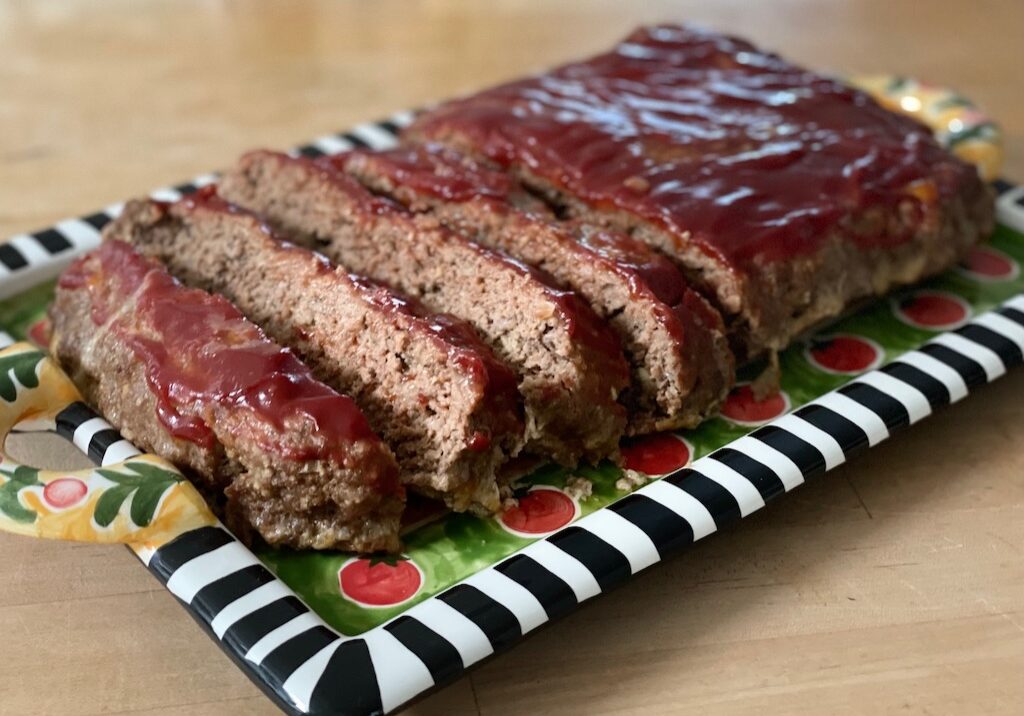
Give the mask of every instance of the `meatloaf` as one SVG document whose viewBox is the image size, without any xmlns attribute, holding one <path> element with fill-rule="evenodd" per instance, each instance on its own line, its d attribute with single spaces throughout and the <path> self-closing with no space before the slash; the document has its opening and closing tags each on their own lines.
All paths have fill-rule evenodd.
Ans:
<svg viewBox="0 0 1024 716">
<path fill-rule="evenodd" d="M 51 351 L 89 400 L 130 440 L 175 462 L 209 492 L 225 492 L 228 525 L 243 535 L 256 532 L 269 543 L 304 548 L 339 548 L 361 551 L 396 550 L 404 494 L 394 459 L 353 401 L 319 382 L 293 353 L 274 344 L 225 299 L 180 285 L 157 263 L 143 257 L 122 241 L 110 241 L 73 264 L 60 278 L 51 310 Z"/>
<path fill-rule="evenodd" d="M 452 509 L 495 512 L 500 506 L 496 473 L 522 446 L 524 429 L 515 374 L 499 361 L 469 325 L 451 316 L 430 314 L 419 302 L 401 296 L 384 287 L 331 266 L 325 257 L 281 240 L 255 215 L 226 203 L 210 185 L 172 205 L 145 199 L 129 203 L 120 217 L 106 228 L 105 237 L 130 242 L 137 250 L 164 263 L 184 283 L 225 296 L 274 339 L 295 349 L 323 381 L 354 398 L 367 414 L 371 424 L 396 452 L 403 482 L 434 497 L 443 498 Z"/>
<path fill-rule="evenodd" d="M 227 199 L 263 215 L 289 235 L 318 246 L 332 259 L 352 270 L 387 283 L 422 300 L 431 309 L 452 313 L 470 322 L 503 360 L 516 370 L 525 407 L 527 450 L 571 466 L 581 459 L 592 461 L 615 455 L 625 426 L 625 411 L 616 397 L 628 383 L 628 369 L 617 338 L 574 293 L 553 288 L 534 270 L 502 254 L 483 248 L 463 235 L 447 230 L 431 217 L 412 215 L 395 202 L 375 196 L 331 164 L 262 151 L 248 154 L 222 179 L 220 192 Z"/>
<path fill-rule="evenodd" d="M 430 213 L 445 224 L 482 244 L 506 252 L 550 274 L 564 286 L 577 291 L 618 334 L 631 369 L 631 383 L 620 398 L 629 411 L 629 431 L 634 434 L 674 428 L 693 427 L 715 409 L 733 382 L 733 365 L 719 314 L 687 283 L 677 267 L 654 249 L 618 231 L 588 231 L 581 225 L 559 222 L 511 177 L 442 147 L 423 145 L 378 152 L 356 151 L 334 156 L 330 161 L 374 191 L 394 198 L 412 210 Z"/>
<path fill-rule="evenodd" d="M 404 134 L 404 142 L 438 142 L 497 164 L 518 176 L 564 215 L 624 230 L 671 256 L 724 313 L 742 357 L 786 346 L 801 330 L 841 312 L 850 303 L 939 272 L 955 264 L 993 225 L 993 196 L 976 171 L 941 148 L 926 127 L 882 108 L 865 93 L 794 65 L 741 40 L 686 26 L 654 26 L 638 30 L 604 54 L 443 104 L 420 115 Z"/>
</svg>

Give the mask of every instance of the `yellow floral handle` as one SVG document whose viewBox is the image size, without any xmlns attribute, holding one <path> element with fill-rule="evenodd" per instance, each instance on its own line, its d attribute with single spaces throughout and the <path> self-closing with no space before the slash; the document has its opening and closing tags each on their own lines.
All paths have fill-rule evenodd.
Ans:
<svg viewBox="0 0 1024 716">
<path fill-rule="evenodd" d="M 172 464 L 154 455 L 139 455 L 106 466 L 74 471 L 55 471 L 20 465 L 4 452 L 0 452 L 0 530 L 29 536 L 101 543 L 127 543 L 138 552 L 150 552 L 182 533 L 202 526 L 218 524 L 202 497 Z M 15 427 L 53 426 L 59 412 L 82 398 L 73 384 L 51 358 L 30 343 L 16 343 L 0 352 L 0 446 Z"/>
<path fill-rule="evenodd" d="M 983 179 L 991 181 L 998 179 L 1003 159 L 1003 147 L 1002 134 L 998 126 L 968 99 L 948 89 L 934 86 L 903 77 L 887 75 L 865 75 L 848 77 L 850 83 L 871 95 L 886 108 L 912 116 L 930 128 L 943 146 L 963 160 L 976 165 Z"/>
</svg>

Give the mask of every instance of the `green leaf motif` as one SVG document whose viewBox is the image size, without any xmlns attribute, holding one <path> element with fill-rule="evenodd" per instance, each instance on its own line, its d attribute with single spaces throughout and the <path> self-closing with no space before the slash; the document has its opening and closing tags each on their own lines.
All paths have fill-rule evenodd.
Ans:
<svg viewBox="0 0 1024 716">
<path fill-rule="evenodd" d="M 154 483 L 140 487 L 135 491 L 130 508 L 130 515 L 133 523 L 141 527 L 148 526 L 151 522 L 161 498 L 171 484 L 163 483 Z"/>
<path fill-rule="evenodd" d="M 0 398 L 12 403 L 17 397 L 17 387 L 13 379 L 28 389 L 37 387 L 39 381 L 36 370 L 44 355 L 43 351 L 28 351 L 0 357 Z"/>
<path fill-rule="evenodd" d="M 103 527 L 108 527 L 115 519 L 123 503 L 135 488 L 127 486 L 119 485 L 105 491 L 97 502 L 94 513 L 94 518 L 97 524 Z"/>
<path fill-rule="evenodd" d="M 97 472 L 116 485 L 104 493 L 98 501 L 94 515 L 97 524 L 103 527 L 109 526 L 117 516 L 125 500 L 131 497 L 129 512 L 132 522 L 139 527 L 147 527 L 152 521 L 163 494 L 176 483 L 183 481 L 183 477 L 176 472 L 142 462 L 125 463 L 124 468 L 133 471 L 128 473 L 98 468 Z"/>
<path fill-rule="evenodd" d="M 19 465 L 10 473 L 0 471 L 9 478 L 0 488 L 0 512 L 15 521 L 29 524 L 35 521 L 37 514 L 34 510 L 27 508 L 20 502 L 19 495 L 20 491 L 24 488 L 43 484 L 38 480 L 38 469 Z"/>
</svg>

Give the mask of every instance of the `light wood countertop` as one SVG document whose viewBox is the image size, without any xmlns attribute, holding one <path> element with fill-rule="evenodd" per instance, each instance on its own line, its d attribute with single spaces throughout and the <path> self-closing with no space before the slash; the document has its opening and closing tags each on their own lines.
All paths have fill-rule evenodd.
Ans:
<svg viewBox="0 0 1024 716">
<path fill-rule="evenodd" d="M 576 2 L 568 0 L 485 2 L 301 2 L 0 0 L 0 237 L 40 227 L 230 163 L 241 151 L 256 146 L 284 147 L 401 109 L 469 90 L 605 47 L 641 21 L 693 20 L 745 36 L 810 66 L 838 71 L 895 72 L 960 89 L 1001 122 L 1008 138 L 1007 176 L 1024 180 L 1024 2 L 859 0 Z M 1024 374 L 1021 369 L 857 460 L 538 633 L 410 710 L 414 714 L 683 713 L 1020 714 L 1024 702 Z M 275 709 L 125 549 L 0 537 L 0 714 L 271 714 Z"/>
</svg>

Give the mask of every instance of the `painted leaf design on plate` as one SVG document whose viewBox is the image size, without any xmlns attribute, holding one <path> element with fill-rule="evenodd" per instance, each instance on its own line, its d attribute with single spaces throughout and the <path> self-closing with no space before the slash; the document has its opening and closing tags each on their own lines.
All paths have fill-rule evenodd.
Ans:
<svg viewBox="0 0 1024 716">
<path fill-rule="evenodd" d="M 21 490 L 27 487 L 43 485 L 38 478 L 38 469 L 25 466 L 18 466 L 10 472 L 0 470 L 0 474 L 7 476 L 8 480 L 0 488 L 0 512 L 16 522 L 29 523 L 34 522 L 37 516 L 36 512 L 24 506 L 19 499 L 19 494 Z"/>
<path fill-rule="evenodd" d="M 36 368 L 45 355 L 42 351 L 25 351 L 6 356 L 0 357 L 0 396 L 7 402 L 13 402 L 17 396 L 17 386 L 14 381 L 16 379 L 18 383 L 27 388 L 36 388 L 39 383 Z"/>
<path fill-rule="evenodd" d="M 146 527 L 151 523 L 161 498 L 167 490 L 175 484 L 183 481 L 182 476 L 175 472 L 142 462 L 130 462 L 123 465 L 129 472 L 98 469 L 98 473 L 115 484 L 104 492 L 96 504 L 94 515 L 95 522 L 102 527 L 108 527 L 118 515 L 125 500 L 131 498 L 129 513 L 132 522 L 139 527 Z"/>
</svg>

